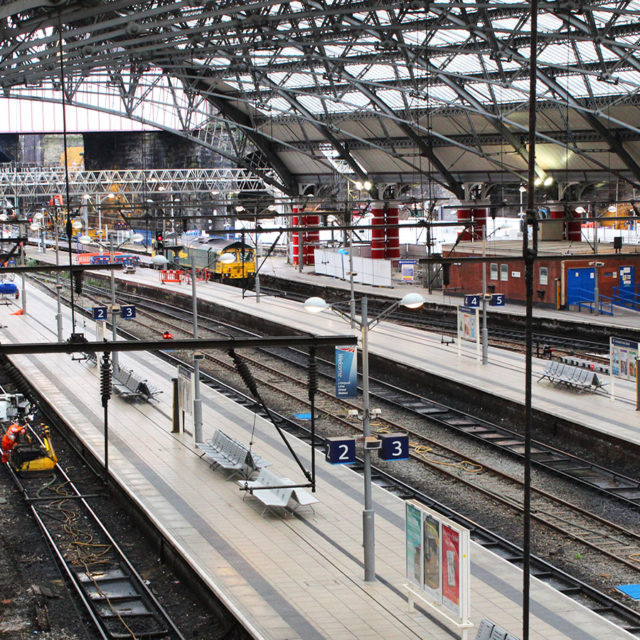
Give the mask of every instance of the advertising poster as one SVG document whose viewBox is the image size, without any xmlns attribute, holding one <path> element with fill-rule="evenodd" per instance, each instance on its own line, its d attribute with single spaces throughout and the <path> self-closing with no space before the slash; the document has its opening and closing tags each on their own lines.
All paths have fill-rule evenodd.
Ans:
<svg viewBox="0 0 640 640">
<path fill-rule="evenodd" d="M 442 601 L 445 607 L 460 616 L 460 538 L 459 533 L 447 525 L 443 524 L 441 528 L 442 536 L 442 573 Z"/>
<path fill-rule="evenodd" d="M 406 540 L 406 576 L 413 584 L 422 585 L 422 511 L 411 503 L 406 503 L 405 542 Z"/>
<path fill-rule="evenodd" d="M 461 339 L 471 341 L 476 341 L 477 337 L 477 311 L 474 309 L 468 309 L 464 307 L 458 307 L 458 334 Z"/>
<path fill-rule="evenodd" d="M 335 394 L 337 398 L 347 398 L 356 397 L 358 392 L 357 381 L 357 350 L 355 346 L 335 346 Z"/>
<path fill-rule="evenodd" d="M 620 378 L 628 380 L 635 380 L 636 374 L 636 368 L 635 363 L 638 356 L 638 343 L 623 339 L 612 337 L 610 343 L 611 375 Z"/>
<path fill-rule="evenodd" d="M 419 600 L 426 606 L 439 610 L 442 615 L 468 627 L 473 626 L 470 620 L 471 605 L 469 531 L 436 511 L 415 500 L 405 502 L 405 512 L 406 516 L 405 529 L 407 591 L 410 604 L 413 598 Z"/>
<path fill-rule="evenodd" d="M 442 602 L 441 579 L 440 546 L 440 523 L 429 514 L 424 513 L 423 526 L 423 548 L 424 550 L 423 589 L 431 595 L 435 602 Z"/>
</svg>

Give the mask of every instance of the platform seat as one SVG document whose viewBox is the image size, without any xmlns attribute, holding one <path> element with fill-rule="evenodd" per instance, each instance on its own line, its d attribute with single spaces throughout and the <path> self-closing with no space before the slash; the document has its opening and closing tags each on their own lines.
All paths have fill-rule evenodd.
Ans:
<svg viewBox="0 0 640 640">
<path fill-rule="evenodd" d="M 546 366 L 544 371 L 538 380 L 539 382 L 546 378 L 552 383 L 558 385 L 562 385 L 580 391 L 588 390 L 595 391 L 604 387 L 604 384 L 599 378 L 596 372 L 589 369 L 573 366 L 557 361 L 550 361 Z"/>
<path fill-rule="evenodd" d="M 238 480 L 238 486 L 256 498 L 264 505 L 263 514 L 270 508 L 291 512 L 297 511 L 300 507 L 309 506 L 318 502 L 317 498 L 303 488 L 288 486 L 294 484 L 290 478 L 278 476 L 267 469 L 262 468 L 255 480 Z"/>
<path fill-rule="evenodd" d="M 216 430 L 214 436 L 207 442 L 195 444 L 201 450 L 209 460 L 212 467 L 218 467 L 226 471 L 230 471 L 230 477 L 236 474 L 242 474 L 245 478 L 249 478 L 261 469 L 269 465 L 262 457 L 249 450 L 245 445 L 235 440 L 220 430 Z"/>
<path fill-rule="evenodd" d="M 155 399 L 155 396 L 163 392 L 162 391 L 139 377 L 131 370 L 126 370 L 119 368 L 114 372 L 113 379 L 113 388 L 125 399 L 149 401 Z"/>
</svg>

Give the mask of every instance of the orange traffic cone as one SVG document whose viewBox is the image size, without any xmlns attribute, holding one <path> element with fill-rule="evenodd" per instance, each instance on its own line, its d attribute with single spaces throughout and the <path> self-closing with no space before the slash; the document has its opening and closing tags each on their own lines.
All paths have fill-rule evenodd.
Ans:
<svg viewBox="0 0 640 640">
<path fill-rule="evenodd" d="M 14 312 L 9 315 L 23 315 L 24 313 L 23 309 L 20 309 L 15 312 Z"/>
</svg>

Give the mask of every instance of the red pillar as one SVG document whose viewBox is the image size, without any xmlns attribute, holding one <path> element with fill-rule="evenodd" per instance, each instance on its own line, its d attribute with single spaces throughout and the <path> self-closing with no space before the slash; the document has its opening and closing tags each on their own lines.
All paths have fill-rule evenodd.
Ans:
<svg viewBox="0 0 640 640">
<path fill-rule="evenodd" d="M 474 240 L 481 240 L 483 236 L 483 230 L 486 226 L 487 208 L 481 207 L 472 209 L 472 214 L 474 222 L 475 223 L 472 229 L 472 235 Z"/>
<path fill-rule="evenodd" d="M 386 237 L 384 225 L 385 220 L 384 213 L 384 204 L 381 202 L 372 202 L 372 212 L 373 216 L 371 220 L 373 227 L 371 231 L 371 259 L 384 259 L 385 255 L 385 251 Z"/>
<path fill-rule="evenodd" d="M 398 260 L 400 257 L 399 227 L 387 226 L 386 231 L 387 246 L 386 257 L 391 260 Z M 386 225 L 397 225 L 399 219 L 397 202 L 389 202 L 385 211 Z"/>
<path fill-rule="evenodd" d="M 298 265 L 299 247 L 299 233 L 295 231 L 292 238 L 292 259 L 294 265 Z M 292 211 L 294 215 L 292 218 L 292 227 L 297 227 L 299 224 L 299 219 L 298 214 L 300 210 L 299 207 L 293 207 Z"/>
<path fill-rule="evenodd" d="M 315 256 L 314 252 L 318 242 L 319 242 L 319 230 L 309 231 L 305 234 L 304 259 L 304 265 L 315 265 Z M 319 226 L 319 215 L 309 215 L 303 217 L 305 226 Z"/>
<path fill-rule="evenodd" d="M 472 219 L 472 209 L 468 208 L 462 208 L 457 210 L 457 220 L 460 225 L 468 224 Z M 472 235 L 471 228 L 467 228 L 460 232 L 458 237 L 460 241 L 467 241 L 472 239 Z"/>
<path fill-rule="evenodd" d="M 557 203 L 551 203 L 549 206 L 549 219 L 565 219 L 565 210 L 564 205 Z M 567 225 L 566 220 L 563 224 L 563 239 L 567 239 Z"/>
</svg>

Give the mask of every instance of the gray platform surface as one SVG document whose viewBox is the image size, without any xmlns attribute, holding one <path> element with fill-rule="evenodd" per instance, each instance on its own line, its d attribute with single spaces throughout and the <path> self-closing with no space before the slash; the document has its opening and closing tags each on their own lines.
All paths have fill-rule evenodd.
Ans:
<svg viewBox="0 0 640 640">
<path fill-rule="evenodd" d="M 318 460 L 319 481 L 315 511 L 298 517 L 264 517 L 252 497 L 244 500 L 236 484 L 210 469 L 187 434 L 170 433 L 170 379 L 176 372 L 156 358 L 145 354 L 121 354 L 121 366 L 131 366 L 164 392 L 156 404 L 131 405 L 115 397 L 110 403 L 110 469 L 114 478 L 145 510 L 218 596 L 223 599 L 256 638 L 314 640 L 427 638 L 437 640 L 456 636 L 423 612 L 408 613 L 404 594 L 404 502 L 374 485 L 378 582 L 363 583 L 361 536 L 362 479 L 346 467 L 332 467 Z M 100 460 L 103 454 L 103 428 L 97 371 L 64 355 L 11 356 L 13 360 L 56 408 Z M 517 637 L 521 635 L 521 571 L 472 542 L 472 620 L 477 625 L 486 616 Z M 629 634 L 534 579 L 532 586 L 531 638 L 537 640 L 584 640 L 632 638 Z M 301 477 L 271 425 L 211 390 L 203 389 L 205 436 L 209 438 L 217 427 L 247 443 L 255 424 L 255 451 L 273 463 L 271 469 L 296 480 Z M 55 304 L 35 290 L 30 290 L 27 316 L 10 316 L 11 307 L 1 309 L 1 341 L 32 342 L 53 341 Z M 308 464 L 309 446 L 294 440 L 294 448 Z M 290 306 L 265 305 L 274 315 L 291 312 Z M 93 322 L 80 321 L 80 328 L 91 338 Z M 226 296 L 229 288 L 213 288 L 217 295 Z M 71 331 L 65 314 L 65 334 Z"/>
</svg>

